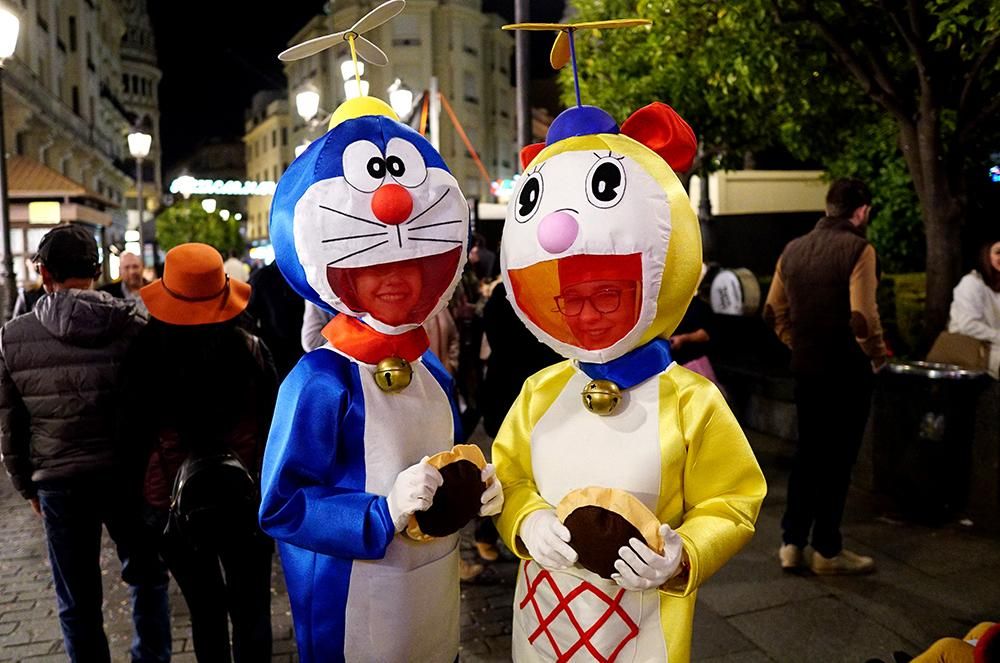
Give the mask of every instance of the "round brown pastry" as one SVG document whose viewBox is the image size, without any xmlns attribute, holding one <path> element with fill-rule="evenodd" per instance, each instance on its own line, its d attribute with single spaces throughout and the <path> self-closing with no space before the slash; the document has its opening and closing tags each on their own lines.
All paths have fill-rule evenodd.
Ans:
<svg viewBox="0 0 1000 663">
<path fill-rule="evenodd" d="M 442 452 L 431 457 L 426 461 L 441 472 L 443 482 L 435 493 L 431 506 L 426 510 L 417 512 L 411 517 L 406 530 L 406 535 L 415 540 L 422 541 L 450 535 L 458 531 L 478 514 L 482 506 L 481 498 L 486 486 L 480 475 L 486 464 L 486 460 L 478 446 L 469 444 L 454 446 L 450 451 Z"/>
<path fill-rule="evenodd" d="M 636 538 L 646 543 L 652 550 L 661 553 L 663 549 L 663 541 L 659 530 L 660 524 L 657 518 L 643 503 L 625 490 L 592 486 L 572 491 L 561 500 L 556 509 L 557 516 L 570 532 L 570 545 L 578 554 L 578 565 L 608 580 L 616 571 L 614 564 L 619 558 L 619 548 L 629 545 L 630 538 Z"/>
</svg>

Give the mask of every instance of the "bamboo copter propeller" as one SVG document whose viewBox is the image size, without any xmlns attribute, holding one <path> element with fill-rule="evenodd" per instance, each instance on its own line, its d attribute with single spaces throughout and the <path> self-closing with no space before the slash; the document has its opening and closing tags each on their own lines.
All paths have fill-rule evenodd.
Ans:
<svg viewBox="0 0 1000 663">
<path fill-rule="evenodd" d="M 368 13 L 346 30 L 311 39 L 291 47 L 279 54 L 279 60 L 287 62 L 306 58 L 338 45 L 346 41 L 349 44 L 359 95 L 362 91 L 357 61 L 358 57 L 373 65 L 384 66 L 388 64 L 388 57 L 379 47 L 363 36 L 363 34 L 389 21 L 401 12 L 405 6 L 405 0 L 388 0 Z"/>
<path fill-rule="evenodd" d="M 554 31 L 558 32 L 550 54 L 550 62 L 553 68 L 558 70 L 564 67 L 568 62 L 572 62 L 573 74 L 577 106 L 582 106 L 574 41 L 574 33 L 579 30 L 590 29 L 600 30 L 644 26 L 651 25 L 651 21 L 647 19 L 614 19 L 610 20 L 573 23 L 528 23 L 510 24 L 502 26 L 502 30 Z"/>
</svg>

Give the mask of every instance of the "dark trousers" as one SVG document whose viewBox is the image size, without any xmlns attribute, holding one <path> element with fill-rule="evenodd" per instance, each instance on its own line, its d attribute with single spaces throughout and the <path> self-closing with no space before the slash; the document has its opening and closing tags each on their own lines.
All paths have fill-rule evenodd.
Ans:
<svg viewBox="0 0 1000 663">
<path fill-rule="evenodd" d="M 183 594 L 190 613 L 193 643 L 197 660 L 201 663 L 228 663 L 235 658 L 236 663 L 266 662 L 271 660 L 272 638 L 270 606 L 273 541 L 259 531 L 242 538 L 231 539 L 215 547 L 194 550 L 178 535 L 163 535 L 163 553 L 172 574 Z M 232 648 L 230 648 L 229 621 L 232 625 Z"/>
<path fill-rule="evenodd" d="M 840 527 L 853 466 L 857 458 L 870 409 L 873 382 L 871 373 L 857 372 L 847 374 L 820 376 L 800 376 L 796 378 L 795 391 L 799 437 L 794 461 L 789 478 L 786 509 L 782 522 L 784 543 L 805 547 L 810 541 L 814 549 L 825 557 L 832 557 L 840 553 L 842 546 Z"/>
<path fill-rule="evenodd" d="M 108 642 L 103 627 L 102 600 L 102 580 L 100 564 L 102 523 L 116 546 L 122 565 L 121 577 L 130 587 L 135 636 L 131 648 L 131 661 L 141 663 L 170 661 L 171 641 L 166 568 L 156 552 L 155 536 L 144 526 L 141 496 L 121 494 L 121 480 L 104 474 L 80 479 L 46 482 L 39 484 L 38 495 L 42 511 L 65 648 L 70 661 L 84 663 L 106 663 L 110 661 Z"/>
</svg>

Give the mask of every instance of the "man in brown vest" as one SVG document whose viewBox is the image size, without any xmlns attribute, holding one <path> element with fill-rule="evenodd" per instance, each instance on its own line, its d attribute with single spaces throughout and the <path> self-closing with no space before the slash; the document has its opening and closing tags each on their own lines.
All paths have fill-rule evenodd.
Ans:
<svg viewBox="0 0 1000 663">
<path fill-rule="evenodd" d="M 789 243 L 779 259 L 765 307 L 765 320 L 791 352 L 798 420 L 798 439 L 796 456 L 789 479 L 786 510 L 782 521 L 783 544 L 779 552 L 782 569 L 795 570 L 808 567 L 816 574 L 853 574 L 874 571 L 874 559 L 843 549 L 840 528 L 852 468 L 856 460 L 870 408 L 873 374 L 882 368 L 887 358 L 876 301 L 878 270 L 875 249 L 864 237 L 871 209 L 871 195 L 867 185 L 856 179 L 840 179 L 832 183 L 826 198 L 826 214 L 811 232 Z M 808 559 L 803 552 L 810 542 L 815 553 Z"/>
</svg>

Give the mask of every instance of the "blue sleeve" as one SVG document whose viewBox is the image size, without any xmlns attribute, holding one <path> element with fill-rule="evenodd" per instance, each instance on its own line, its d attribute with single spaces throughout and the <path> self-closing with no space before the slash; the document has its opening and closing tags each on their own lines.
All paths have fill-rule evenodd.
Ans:
<svg viewBox="0 0 1000 663">
<path fill-rule="evenodd" d="M 356 367 L 336 353 L 321 349 L 304 356 L 281 385 L 264 458 L 262 474 L 262 501 L 259 514 L 262 529 L 275 539 L 322 554 L 349 559 L 381 559 L 396 532 L 390 517 L 386 497 L 365 492 L 364 441 L 364 406 Z"/>
<path fill-rule="evenodd" d="M 466 442 L 466 438 L 464 434 L 457 402 L 454 380 L 448 371 L 444 367 L 439 358 L 432 351 L 427 351 L 422 355 L 421 359 L 432 375 L 439 384 L 447 396 L 452 411 L 454 430 L 454 444 L 460 444 Z"/>
</svg>

